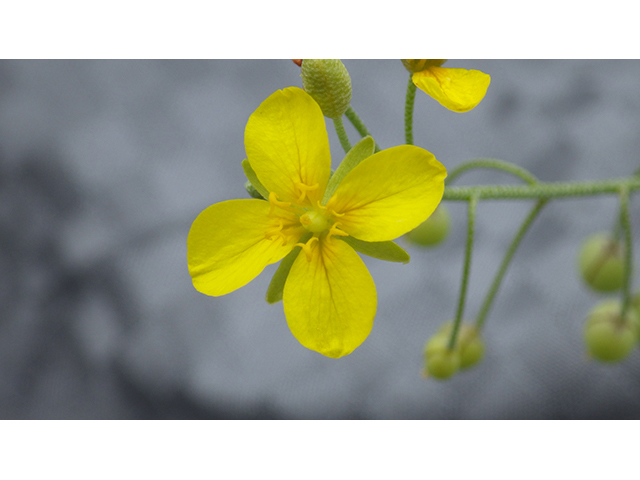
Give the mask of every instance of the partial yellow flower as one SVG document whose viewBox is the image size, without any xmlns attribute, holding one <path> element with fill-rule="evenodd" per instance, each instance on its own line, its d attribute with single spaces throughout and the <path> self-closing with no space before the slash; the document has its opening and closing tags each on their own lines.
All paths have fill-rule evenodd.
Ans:
<svg viewBox="0 0 640 480">
<path fill-rule="evenodd" d="M 346 175 L 338 186 L 331 185 L 324 199 L 331 172 L 330 149 L 323 115 L 317 103 L 302 89 L 291 87 L 275 93 L 265 100 L 249 119 L 245 132 L 245 147 L 248 160 L 268 201 L 253 199 L 225 201 L 208 207 L 193 222 L 187 241 L 189 271 L 196 289 L 204 294 L 216 296 L 223 295 L 246 285 L 268 265 L 279 261 L 293 251 L 294 256 L 282 295 L 285 313 L 290 330 L 302 345 L 329 357 L 337 358 L 350 353 L 365 340 L 372 328 L 377 302 L 375 285 L 364 263 L 347 241 L 355 245 L 392 240 L 415 228 L 433 212 L 442 198 L 446 169 L 426 150 L 408 144 L 391 148 L 365 158 Z"/>
<path fill-rule="evenodd" d="M 477 106 L 484 97 L 490 82 L 490 76 L 477 70 L 470 70 L 441 67 L 446 60 L 402 60 L 405 67 L 412 73 L 412 81 L 417 87 L 432 97 L 445 107 L 456 112 L 466 112 Z"/>
</svg>

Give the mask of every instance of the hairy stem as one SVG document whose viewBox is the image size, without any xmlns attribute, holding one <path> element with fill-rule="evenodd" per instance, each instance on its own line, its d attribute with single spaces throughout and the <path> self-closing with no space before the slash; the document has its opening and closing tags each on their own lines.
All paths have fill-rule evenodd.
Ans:
<svg viewBox="0 0 640 480">
<path fill-rule="evenodd" d="M 411 73 L 409 77 L 406 94 L 405 109 L 405 143 L 409 145 L 413 145 L 413 114 L 416 90 L 416 87 L 412 80 L 413 73 Z"/>
<path fill-rule="evenodd" d="M 469 201 L 472 197 L 476 197 L 480 200 L 501 199 L 533 199 L 590 196 L 605 194 L 619 193 L 623 188 L 630 192 L 640 189 L 640 177 L 636 176 L 598 181 L 578 182 L 559 182 L 539 183 L 531 185 L 497 185 L 462 187 L 446 187 L 442 200 L 459 201 Z"/>
<path fill-rule="evenodd" d="M 482 328 L 487 315 L 491 307 L 493 301 L 500 287 L 502 280 L 519 244 L 532 223 L 537 216 L 548 201 L 547 199 L 541 199 L 536 204 L 523 223 L 512 241 L 503 259 L 501 264 L 482 305 L 476 321 L 476 326 L 479 331 Z"/>
<path fill-rule="evenodd" d="M 471 260 L 475 228 L 476 209 L 478 201 L 477 196 L 472 196 L 469 201 L 468 210 L 468 228 L 465 255 L 460 293 L 454 325 L 449 339 L 448 350 L 454 350 L 455 344 L 459 329 L 463 316 L 466 298 L 466 294 L 470 269 Z"/>
<path fill-rule="evenodd" d="M 520 178 L 531 185 L 538 183 L 537 178 L 532 174 L 523 168 L 512 163 L 495 159 L 481 158 L 479 159 L 471 160 L 460 165 L 451 171 L 447 179 L 447 185 L 451 184 L 459 175 L 468 170 L 478 168 L 488 168 L 501 170 L 514 175 Z"/>
<path fill-rule="evenodd" d="M 348 153 L 351 149 L 351 145 L 344 127 L 342 117 L 337 117 L 333 119 L 335 129 L 341 144 L 345 152 Z"/>
<path fill-rule="evenodd" d="M 353 108 L 350 106 L 345 113 L 345 115 L 352 124 L 356 129 L 361 136 L 362 137 L 371 136 L 371 135 L 366 126 L 362 121 Z M 380 149 L 377 143 L 375 143 L 374 152 L 379 152 Z"/>
<path fill-rule="evenodd" d="M 633 264 L 633 251 L 632 253 L 633 244 L 632 231 L 629 210 L 629 190 L 624 187 L 620 189 L 620 223 L 624 233 L 625 247 L 625 251 L 622 293 L 622 310 L 621 315 L 624 316 L 629 308 L 631 300 L 631 279 Z"/>
</svg>

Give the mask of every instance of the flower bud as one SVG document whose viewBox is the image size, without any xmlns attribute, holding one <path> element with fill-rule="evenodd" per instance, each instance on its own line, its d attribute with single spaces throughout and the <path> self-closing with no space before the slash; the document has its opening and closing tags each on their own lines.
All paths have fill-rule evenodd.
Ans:
<svg viewBox="0 0 640 480">
<path fill-rule="evenodd" d="M 586 283 L 596 291 L 605 292 L 609 292 L 617 290 L 622 287 L 624 274 L 624 250 L 621 244 L 606 233 L 597 233 L 587 238 L 581 248 L 579 256 L 579 265 L 581 274 Z"/>
<path fill-rule="evenodd" d="M 403 64 L 408 71 L 413 73 L 422 71 L 432 66 L 440 66 L 446 62 L 446 60 L 429 60 L 405 59 L 401 59 Z"/>
<path fill-rule="evenodd" d="M 448 349 L 448 336 L 439 332 L 429 340 L 425 346 L 424 352 L 425 362 L 425 371 L 426 375 L 442 380 L 447 379 L 457 372 L 460 367 L 460 355 L 457 349 L 451 350 Z"/>
<path fill-rule="evenodd" d="M 352 94 L 352 90 L 350 77 L 346 68 L 340 60 L 334 59 L 304 59 L 301 69 L 303 86 L 305 91 L 314 98 L 321 108 L 324 115 L 329 118 L 337 118 L 344 114 L 349 107 Z"/>
<path fill-rule="evenodd" d="M 623 318 L 621 314 L 621 303 L 616 300 L 609 300 L 600 303 L 590 311 L 586 321 L 584 336 L 588 352 L 591 357 L 606 362 L 615 362 L 624 359 L 638 342 L 640 331 L 640 318 L 633 308 L 629 309 Z"/>
<path fill-rule="evenodd" d="M 448 210 L 444 205 L 440 204 L 428 219 L 407 234 L 407 238 L 412 242 L 418 245 L 425 246 L 433 246 L 445 240 L 448 235 L 450 230 L 451 220 Z"/>
<path fill-rule="evenodd" d="M 476 328 L 468 325 L 463 325 L 463 329 L 460 333 L 459 342 L 460 357 L 461 363 L 461 368 L 465 369 L 473 366 L 480 362 L 483 358 L 485 349 L 484 342 Z"/>
<path fill-rule="evenodd" d="M 477 328 L 473 325 L 464 322 L 460 324 L 456 345 L 456 349 L 460 355 L 460 368 L 465 369 L 473 366 L 480 362 L 484 355 L 485 347 L 484 342 Z M 438 335 L 443 335 L 448 339 L 455 323 L 451 321 L 444 324 L 438 331 Z"/>
</svg>

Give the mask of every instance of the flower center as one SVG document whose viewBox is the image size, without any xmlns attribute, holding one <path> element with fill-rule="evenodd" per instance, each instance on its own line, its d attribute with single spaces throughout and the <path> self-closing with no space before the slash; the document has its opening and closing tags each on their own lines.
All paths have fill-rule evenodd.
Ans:
<svg viewBox="0 0 640 480">
<path fill-rule="evenodd" d="M 301 216 L 300 217 L 300 223 L 309 231 L 315 233 L 320 233 L 328 229 L 334 222 L 330 219 L 325 211 L 319 211 L 314 209 L 309 211 Z"/>
</svg>

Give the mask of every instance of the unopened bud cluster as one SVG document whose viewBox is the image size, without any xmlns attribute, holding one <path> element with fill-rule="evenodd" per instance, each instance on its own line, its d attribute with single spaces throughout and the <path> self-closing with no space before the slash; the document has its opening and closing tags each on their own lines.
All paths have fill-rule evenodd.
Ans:
<svg viewBox="0 0 640 480">
<path fill-rule="evenodd" d="M 424 350 L 424 371 L 425 375 L 439 379 L 449 378 L 459 370 L 469 368 L 477 364 L 483 358 L 485 348 L 484 343 L 477 328 L 467 323 L 462 323 L 459 328 L 458 337 L 453 349 L 449 349 L 449 341 L 454 326 L 453 322 L 448 322 L 442 326 L 438 332 L 427 341 Z"/>
</svg>

